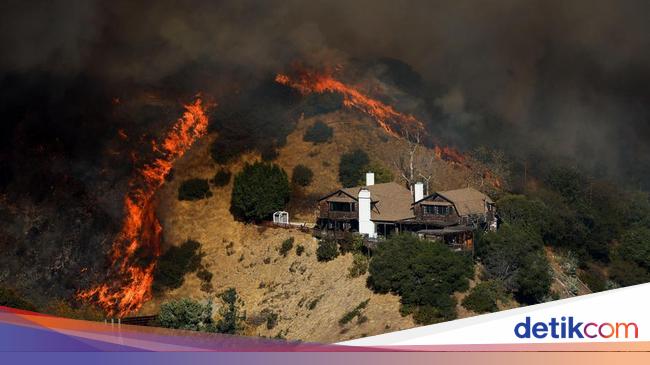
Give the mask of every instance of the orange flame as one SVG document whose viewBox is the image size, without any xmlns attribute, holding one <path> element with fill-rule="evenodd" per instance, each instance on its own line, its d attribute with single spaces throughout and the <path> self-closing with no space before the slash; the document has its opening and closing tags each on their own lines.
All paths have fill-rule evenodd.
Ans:
<svg viewBox="0 0 650 365">
<path fill-rule="evenodd" d="M 121 230 L 112 246 L 111 259 L 114 272 L 114 281 L 110 283 L 103 283 L 77 294 L 79 299 L 96 303 L 110 315 L 124 316 L 139 309 L 151 296 L 151 288 L 155 266 L 160 252 L 160 244 L 162 228 L 155 214 L 154 195 L 164 182 L 165 177 L 170 171 L 174 162 L 184 154 L 196 140 L 207 133 L 208 120 L 201 99 L 197 98 L 192 104 L 186 105 L 184 114 L 176 122 L 160 144 L 153 142 L 153 149 L 159 156 L 151 163 L 144 166 L 130 183 L 131 188 L 124 198 L 125 216 Z M 141 248 L 150 253 L 152 259 L 147 263 L 137 262 L 142 259 Z"/>
<path fill-rule="evenodd" d="M 443 146 L 445 147 L 434 146 L 434 152 L 436 159 L 451 162 L 459 165 L 463 165 L 467 167 L 471 167 L 466 163 L 466 156 L 461 153 L 453 147 Z"/>
<path fill-rule="evenodd" d="M 391 106 L 369 97 L 365 95 L 353 87 L 349 86 L 327 74 L 308 71 L 301 71 L 294 80 L 285 74 L 278 74 L 274 80 L 278 83 L 292 87 L 296 89 L 303 94 L 315 93 L 336 92 L 342 94 L 344 98 L 343 102 L 344 106 L 356 109 L 372 117 L 388 134 L 400 138 L 398 131 L 402 130 L 415 131 L 423 131 L 424 127 L 422 123 L 413 116 L 409 114 L 404 114 L 397 111 Z"/>
<path fill-rule="evenodd" d="M 426 134 L 424 124 L 412 115 L 398 112 L 394 108 L 364 94 L 355 88 L 347 85 L 336 79 L 327 72 L 320 73 L 302 68 L 298 66 L 294 77 L 287 74 L 276 74 L 275 82 L 294 88 L 304 95 L 312 93 L 339 92 L 344 98 L 343 104 L 347 107 L 357 109 L 373 118 L 381 128 L 391 135 L 400 138 L 397 131 L 418 132 Z M 434 149 L 434 155 L 436 159 L 446 161 L 456 165 L 471 168 L 467 157 L 455 148 L 446 146 L 441 147 L 436 145 Z M 497 188 L 501 188 L 501 182 L 488 171 L 492 184 Z"/>
</svg>

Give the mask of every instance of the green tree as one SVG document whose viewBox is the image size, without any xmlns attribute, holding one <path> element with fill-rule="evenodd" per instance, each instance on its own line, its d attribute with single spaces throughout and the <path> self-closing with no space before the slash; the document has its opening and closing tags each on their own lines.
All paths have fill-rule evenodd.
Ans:
<svg viewBox="0 0 650 365">
<path fill-rule="evenodd" d="M 240 308 L 243 306 L 243 302 L 239 298 L 235 288 L 229 288 L 220 295 L 220 299 L 222 300 L 223 304 L 219 311 L 220 318 L 216 325 L 216 331 L 220 333 L 229 334 L 238 334 L 241 330 L 246 316 L 242 313 Z"/>
<path fill-rule="evenodd" d="M 283 209 L 289 199 L 290 192 L 290 188 L 286 172 L 277 165 L 262 162 L 258 162 L 252 165 L 246 164 L 241 172 L 235 176 L 231 200 L 231 209 L 234 215 L 238 218 L 249 221 L 259 221 L 269 218 L 273 212 Z"/>
<path fill-rule="evenodd" d="M 169 301 L 162 304 L 160 310 L 158 317 L 159 324 L 163 327 L 177 329 L 212 332 L 214 328 L 214 323 L 212 317 L 212 305 L 211 300 L 204 304 L 192 299 L 185 298 Z"/>
<path fill-rule="evenodd" d="M 373 161 L 366 166 L 364 170 L 368 172 L 373 172 L 375 176 L 375 183 L 386 183 L 394 181 L 394 176 L 391 170 L 387 168 L 379 162 Z M 364 184 L 364 180 L 363 177 L 357 184 Z"/>
<path fill-rule="evenodd" d="M 476 313 L 485 313 L 494 312 L 498 310 L 497 302 L 502 296 L 501 292 L 502 290 L 499 283 L 497 281 L 489 280 L 480 283 L 470 290 L 469 294 L 463 299 L 462 304 L 465 308 L 473 311 Z"/>
<path fill-rule="evenodd" d="M 613 263 L 610 272 L 611 277 L 621 285 L 626 286 L 644 283 L 650 281 L 650 228 L 644 227 L 635 227 L 626 232 L 622 235 L 620 245 L 613 253 Z"/>
<path fill-rule="evenodd" d="M 477 246 L 477 254 L 483 264 L 487 278 L 501 281 L 506 289 L 514 293 L 519 301 L 529 304 L 541 302 L 548 292 L 551 282 L 550 267 L 543 250 L 543 245 L 540 235 L 533 230 L 504 223 L 498 231 L 483 234 Z"/>
<path fill-rule="evenodd" d="M 330 261 L 338 257 L 339 253 L 336 241 L 332 239 L 327 238 L 320 241 L 318 247 L 316 251 L 317 260 L 321 262 L 325 262 Z"/>
<path fill-rule="evenodd" d="M 322 143 L 330 141 L 333 135 L 333 129 L 323 122 L 321 121 L 317 121 L 311 126 L 307 129 L 303 137 L 303 141 L 312 142 L 316 144 Z"/>
<path fill-rule="evenodd" d="M 356 185 L 363 180 L 366 169 L 370 161 L 368 155 L 363 150 L 357 149 L 353 151 L 342 155 L 339 165 L 339 180 L 344 187 L 351 187 Z"/>
<path fill-rule="evenodd" d="M 292 174 L 292 184 L 298 186 L 305 187 L 311 184 L 313 177 L 313 171 L 309 167 L 299 164 L 294 167 Z"/>
<path fill-rule="evenodd" d="M 549 210 L 543 202 L 537 199 L 531 199 L 523 195 L 506 195 L 497 201 L 497 210 L 499 215 L 503 221 L 512 225 L 517 225 L 531 229 L 543 235 L 548 231 L 553 229 L 549 226 L 553 218 L 553 214 Z"/>
<path fill-rule="evenodd" d="M 415 319 L 422 323 L 428 323 L 455 318 L 455 300 L 450 296 L 456 291 L 466 290 L 468 286 L 468 279 L 473 275 L 473 266 L 471 258 L 465 254 L 453 252 L 442 243 L 422 240 L 412 235 L 396 235 L 382 242 L 377 248 L 370 263 L 368 283 L 373 290 L 380 293 L 392 292 L 401 296 L 401 302 L 405 313 L 413 312 Z"/>
</svg>

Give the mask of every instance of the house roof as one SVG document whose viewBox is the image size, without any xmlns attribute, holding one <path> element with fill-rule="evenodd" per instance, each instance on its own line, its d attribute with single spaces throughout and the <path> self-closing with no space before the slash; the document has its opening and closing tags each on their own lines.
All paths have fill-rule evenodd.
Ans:
<svg viewBox="0 0 650 365">
<path fill-rule="evenodd" d="M 485 212 L 485 202 L 492 204 L 494 202 L 487 195 L 473 188 L 462 188 L 464 189 L 459 189 L 437 192 L 428 196 L 423 199 L 428 199 L 437 195 L 453 203 L 459 215 L 464 215 L 481 214 Z"/>
<path fill-rule="evenodd" d="M 363 188 L 369 189 L 372 202 L 374 203 L 374 207 L 371 212 L 371 219 L 375 221 L 396 221 L 411 218 L 414 216 L 411 206 L 412 199 L 411 192 L 403 186 L 393 181 L 388 183 L 382 183 L 369 186 L 359 186 L 339 189 L 344 193 L 357 199 L 359 191 Z"/>
</svg>

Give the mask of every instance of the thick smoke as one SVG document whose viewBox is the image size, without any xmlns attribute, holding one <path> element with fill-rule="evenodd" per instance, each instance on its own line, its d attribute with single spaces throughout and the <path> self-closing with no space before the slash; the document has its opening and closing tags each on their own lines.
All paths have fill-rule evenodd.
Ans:
<svg viewBox="0 0 650 365">
<path fill-rule="evenodd" d="M 111 2 L 10 2 L 2 6 L 2 72 L 40 72 L 59 75 L 83 74 L 112 82 L 123 80 L 181 88 L 218 89 L 229 82 L 238 83 L 240 77 L 261 77 L 285 68 L 296 59 L 311 64 L 334 64 L 352 59 L 397 58 L 412 66 L 429 84 L 442 85 L 418 96 L 437 112 L 428 114 L 439 133 L 460 146 L 471 147 L 477 143 L 502 145 L 519 152 L 527 145 L 556 155 L 573 157 L 593 168 L 640 177 L 631 167 L 619 165 L 647 152 L 649 94 L 646 86 L 650 80 L 650 31 L 647 20 L 650 7 L 646 1 L 523 1 L 510 0 L 487 2 L 461 1 L 416 1 L 405 4 L 361 0 L 317 2 L 290 1 L 152 2 L 115 1 Z M 496 135 L 492 130 L 508 131 Z"/>
</svg>

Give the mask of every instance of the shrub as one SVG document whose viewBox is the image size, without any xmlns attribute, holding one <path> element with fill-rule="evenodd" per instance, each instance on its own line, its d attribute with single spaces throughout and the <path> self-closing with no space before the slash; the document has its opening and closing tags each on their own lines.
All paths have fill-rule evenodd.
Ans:
<svg viewBox="0 0 650 365">
<path fill-rule="evenodd" d="M 324 239 L 319 242 L 319 245 L 316 251 L 317 260 L 322 262 L 330 261 L 339 256 L 337 245 L 335 241 L 331 239 Z"/>
<path fill-rule="evenodd" d="M 469 294 L 465 297 L 461 303 L 463 307 L 476 313 L 486 313 L 498 311 L 497 301 L 500 297 L 500 289 L 499 284 L 495 281 L 486 281 L 478 284 L 470 290 Z"/>
<path fill-rule="evenodd" d="M 286 257 L 288 253 L 293 247 L 294 242 L 294 238 L 290 237 L 282 242 L 279 252 L 283 257 Z"/>
<path fill-rule="evenodd" d="M 13 290 L 6 288 L 0 287 L 0 306 L 4 306 L 12 308 L 25 310 L 30 311 L 36 311 L 36 307 L 32 304 L 19 296 Z"/>
<path fill-rule="evenodd" d="M 301 256 L 304 253 L 305 249 L 303 245 L 297 245 L 296 248 L 296 254 L 297 256 Z"/>
<path fill-rule="evenodd" d="M 313 93 L 305 97 L 302 107 L 303 112 L 305 117 L 309 117 L 331 112 L 338 110 L 342 107 L 344 98 L 342 94 L 338 93 Z"/>
<path fill-rule="evenodd" d="M 340 319 L 338 324 L 342 326 L 348 323 L 356 317 L 360 316 L 361 315 L 361 311 L 366 308 L 369 301 L 369 299 L 366 300 L 360 303 L 352 310 L 348 312 L 342 317 Z"/>
<path fill-rule="evenodd" d="M 269 312 L 266 317 L 266 326 L 269 330 L 274 328 L 277 324 L 278 318 L 278 314 L 274 312 Z"/>
<path fill-rule="evenodd" d="M 424 305 L 416 307 L 413 311 L 413 318 L 416 323 L 424 325 L 428 324 L 432 324 L 455 319 L 457 315 L 455 308 L 456 306 L 456 301 L 454 297 L 447 297 L 435 306 L 429 305 Z"/>
<path fill-rule="evenodd" d="M 242 324 L 245 319 L 245 314 L 242 314 L 240 309 L 243 305 L 243 303 L 239 298 L 235 288 L 230 288 L 219 295 L 223 303 L 223 304 L 219 311 L 220 318 L 216 325 L 216 331 L 220 333 L 229 334 L 237 334 L 242 328 Z"/>
<path fill-rule="evenodd" d="M 189 239 L 180 246 L 171 246 L 159 259 L 154 272 L 154 276 L 153 289 L 159 292 L 166 289 L 173 289 L 178 288 L 183 284 L 185 274 L 198 270 L 202 257 L 200 250 L 200 243 Z"/>
<path fill-rule="evenodd" d="M 366 169 L 369 163 L 369 156 L 362 150 L 358 149 L 342 155 L 339 165 L 339 180 L 344 187 L 351 187 L 356 185 L 363 180 Z"/>
<path fill-rule="evenodd" d="M 360 253 L 355 253 L 353 257 L 353 261 L 351 266 L 349 270 L 349 277 L 354 278 L 358 277 L 365 274 L 368 269 L 368 258 L 364 255 Z"/>
<path fill-rule="evenodd" d="M 646 270 L 635 262 L 626 261 L 617 258 L 612 261 L 609 272 L 611 279 L 621 286 L 627 286 L 645 283 L 650 281 L 650 276 Z"/>
<path fill-rule="evenodd" d="M 230 171 L 222 168 L 223 169 L 219 169 L 215 175 L 212 180 L 212 182 L 215 186 L 220 187 L 226 186 L 230 181 L 232 175 Z"/>
<path fill-rule="evenodd" d="M 299 164 L 294 167 L 292 174 L 292 184 L 303 187 L 305 187 L 311 184 L 313 177 L 313 173 L 311 169 L 304 165 Z"/>
<path fill-rule="evenodd" d="M 620 244 L 613 252 L 613 261 L 610 270 L 610 277 L 622 286 L 634 285 L 650 281 L 650 228 L 642 227 L 634 227 L 625 232 L 622 236 Z"/>
<path fill-rule="evenodd" d="M 339 242 L 340 250 L 343 255 L 349 252 L 360 252 L 363 248 L 364 239 L 362 235 L 350 232 L 345 232 L 342 239 Z"/>
<path fill-rule="evenodd" d="M 246 164 L 241 172 L 235 176 L 231 200 L 231 209 L 234 215 L 239 218 L 250 221 L 260 221 L 270 217 L 273 212 L 283 209 L 289 198 L 290 192 L 290 188 L 286 173 L 278 165 L 258 162 L 252 165 Z"/>
<path fill-rule="evenodd" d="M 185 181 L 179 186 L 178 195 L 178 200 L 194 201 L 206 198 L 212 196 L 209 185 L 207 180 L 201 179 L 196 178 Z"/>
<path fill-rule="evenodd" d="M 323 122 L 321 121 L 317 121 L 311 126 L 307 129 L 303 137 L 303 141 L 312 142 L 316 144 L 320 143 L 324 143 L 330 141 L 333 135 L 333 129 Z"/>
<path fill-rule="evenodd" d="M 175 300 L 169 301 L 162 304 L 159 312 L 158 319 L 160 326 L 168 328 L 199 331 L 206 331 L 210 332 L 214 330 L 214 323 L 212 319 L 212 304 L 209 300 L 205 305 L 199 302 L 188 298 L 183 298 Z"/>
<path fill-rule="evenodd" d="M 604 273 L 593 264 L 588 266 L 586 270 L 579 272 L 579 277 L 589 288 L 593 292 L 598 292 L 603 291 L 607 289 L 607 278 Z"/>
<path fill-rule="evenodd" d="M 501 281 L 506 289 L 514 293 L 519 301 L 527 304 L 540 303 L 548 293 L 551 283 L 550 267 L 545 255 L 542 242 L 538 233 L 525 228 L 504 224 L 497 232 L 489 232 L 481 236 L 477 249 L 477 254 L 484 266 L 487 278 Z"/>
<path fill-rule="evenodd" d="M 412 235 L 404 234 L 394 236 L 382 242 L 377 248 L 370 263 L 368 284 L 375 292 L 384 293 L 390 292 L 400 295 L 404 313 L 416 312 L 421 306 L 424 311 L 419 318 L 425 323 L 435 320 L 451 319 L 455 317 L 454 301 L 450 296 L 456 291 L 466 290 L 468 286 L 468 278 L 473 275 L 473 267 L 471 257 L 465 254 L 454 252 L 441 243 L 424 240 Z M 436 307 L 435 316 L 427 307 Z"/>
</svg>

